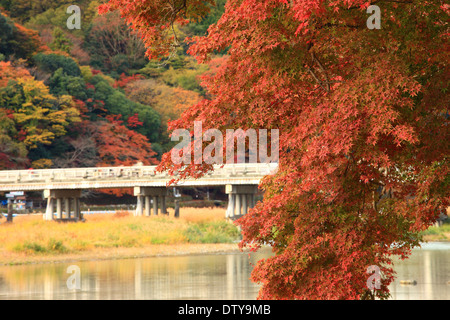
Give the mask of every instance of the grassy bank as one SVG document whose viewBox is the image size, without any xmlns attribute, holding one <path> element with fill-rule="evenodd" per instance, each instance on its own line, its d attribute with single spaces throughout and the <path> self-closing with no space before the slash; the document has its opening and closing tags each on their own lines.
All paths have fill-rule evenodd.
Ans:
<svg viewBox="0 0 450 320">
<path fill-rule="evenodd" d="M 450 241 L 450 219 L 447 219 L 443 225 L 439 227 L 435 226 L 430 227 L 422 233 L 424 241 Z"/>
<path fill-rule="evenodd" d="M 85 216 L 86 222 L 74 223 L 63 223 L 43 221 L 42 215 L 17 216 L 12 224 L 4 223 L 6 219 L 0 220 L 0 264 L 16 264 L 81 260 L 128 258 L 167 255 L 195 254 L 238 251 L 237 242 L 240 238 L 240 233 L 234 225 L 224 220 L 224 208 L 182 208 L 181 217 L 177 219 L 173 217 L 173 210 L 169 209 L 169 216 L 135 217 L 129 212 L 123 211 L 116 214 L 94 214 Z M 450 241 L 450 221 L 447 221 L 442 227 L 431 227 L 423 233 L 423 240 L 428 241 Z"/>
<path fill-rule="evenodd" d="M 173 212 L 169 210 L 169 216 L 135 217 L 129 212 L 120 212 L 116 214 L 107 214 L 87 215 L 85 223 L 63 223 L 43 221 L 41 215 L 16 217 L 12 224 L 1 223 L 0 228 L 0 264 L 13 264 L 33 262 L 54 261 L 68 259 L 82 259 L 92 257 L 96 258 L 101 257 L 110 258 L 183 253 L 221 251 L 232 248 L 238 249 L 235 241 L 239 240 L 240 234 L 236 226 L 224 220 L 224 209 L 216 208 L 184 208 L 181 213 L 181 217 L 176 220 L 173 216 Z"/>
</svg>

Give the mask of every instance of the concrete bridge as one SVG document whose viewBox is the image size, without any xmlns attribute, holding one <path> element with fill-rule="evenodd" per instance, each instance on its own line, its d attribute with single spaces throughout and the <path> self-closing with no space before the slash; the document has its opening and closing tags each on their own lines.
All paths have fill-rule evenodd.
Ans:
<svg viewBox="0 0 450 320">
<path fill-rule="evenodd" d="M 167 187 L 168 182 L 174 178 L 165 173 L 156 172 L 156 166 L 138 166 L 122 167 L 70 168 L 66 169 L 18 170 L 0 171 L 0 191 L 43 191 L 47 202 L 47 207 L 44 220 L 53 220 L 56 206 L 56 218 L 80 220 L 80 199 L 82 189 L 88 189 L 133 188 L 137 203 L 135 215 L 140 216 L 144 215 L 149 216 L 158 214 L 158 206 L 162 214 L 167 213 L 166 207 Z M 198 179 L 187 178 L 171 186 L 188 187 L 224 186 L 229 198 L 228 207 L 226 213 L 226 217 L 234 220 L 246 214 L 248 209 L 255 205 L 255 195 L 259 183 L 264 176 L 272 174 L 277 170 L 277 163 L 242 163 L 238 164 L 215 165 L 213 171 Z"/>
</svg>

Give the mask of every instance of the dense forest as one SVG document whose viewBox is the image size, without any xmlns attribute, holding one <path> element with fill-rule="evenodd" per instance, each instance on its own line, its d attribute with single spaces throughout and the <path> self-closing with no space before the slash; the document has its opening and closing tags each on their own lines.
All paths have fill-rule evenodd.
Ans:
<svg viewBox="0 0 450 320">
<path fill-rule="evenodd" d="M 133 31 L 117 13 L 98 15 L 98 6 L 104 1 L 82 0 L 77 3 L 81 10 L 81 29 L 68 30 L 67 20 L 70 16 L 66 11 L 71 2 L 66 0 L 30 2 L 25 0 L 0 0 L 0 170 L 26 168 L 53 168 L 145 164 L 149 165 L 158 163 L 163 153 L 170 149 L 171 142 L 167 132 L 167 122 L 178 118 L 181 112 L 205 96 L 205 91 L 201 85 L 201 76 L 215 71 L 227 57 L 219 54 L 208 64 L 198 65 L 196 60 L 187 55 L 188 45 L 181 46 L 168 58 L 161 60 L 150 60 L 145 56 L 146 49 L 138 33 Z M 178 28 L 177 35 L 180 39 L 205 34 L 209 25 L 217 21 L 224 11 L 224 0 L 217 0 L 210 13 L 198 21 Z"/>
</svg>

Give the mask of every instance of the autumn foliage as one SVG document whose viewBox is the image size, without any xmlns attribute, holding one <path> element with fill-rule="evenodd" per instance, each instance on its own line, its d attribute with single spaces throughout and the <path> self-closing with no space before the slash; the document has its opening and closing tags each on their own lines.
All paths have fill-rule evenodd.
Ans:
<svg viewBox="0 0 450 320">
<path fill-rule="evenodd" d="M 72 43 L 66 39 L 66 34 L 60 29 L 53 33 L 52 45 L 56 50 L 50 49 L 39 35 L 38 31 L 29 29 L 7 17 L 2 11 L 0 15 L 0 111 L 0 169 L 7 169 L 31 167 L 38 169 L 56 167 L 102 166 L 133 165 L 137 163 L 157 164 L 156 155 L 152 148 L 147 134 L 156 140 L 160 122 L 158 114 L 149 106 L 140 105 L 129 100 L 118 88 L 123 87 L 129 82 L 141 79 L 139 75 L 128 76 L 124 74 L 116 80 L 96 69 L 80 65 L 69 53 Z"/>
<path fill-rule="evenodd" d="M 449 6 L 442 1 L 380 1 L 382 28 L 371 30 L 366 27 L 368 1 L 363 0 L 304 1 L 228 0 L 225 12 L 216 24 L 210 26 L 207 36 L 191 39 L 190 53 L 206 63 L 213 53 L 228 49 L 229 57 L 214 74 L 203 80 L 209 97 L 185 111 L 181 118 L 170 123 L 170 129 L 191 127 L 194 120 L 203 120 L 203 128 L 280 129 L 280 158 L 278 174 L 266 178 L 260 187 L 265 190 L 265 199 L 239 221 L 243 234 L 241 245 L 256 249 L 270 243 L 276 255 L 258 263 L 252 274 L 253 280 L 262 283 L 259 299 L 356 299 L 387 298 L 389 285 L 394 279 L 391 256 L 398 255 L 406 259 L 412 248 L 420 244 L 419 231 L 426 229 L 449 204 L 449 159 L 448 60 L 448 26 Z M 166 2 L 150 0 L 137 2 L 110 0 L 100 11 L 117 10 L 143 35 L 148 55 L 168 54 L 176 36 L 169 33 L 170 25 L 194 19 L 208 10 L 204 1 L 174 1 L 173 6 L 165 11 Z M 369 276 L 366 271 L 370 265 L 380 266 L 382 274 L 381 290 L 368 290 L 366 283 Z M 209 167 L 192 165 L 184 169 L 185 174 L 195 176 Z M 172 164 L 168 153 L 163 159 L 161 170 L 182 169 Z"/>
<path fill-rule="evenodd" d="M 120 116 L 107 116 L 108 122 L 102 122 L 97 127 L 94 136 L 99 147 L 99 155 L 101 162 L 97 165 L 102 166 L 117 166 L 121 165 L 126 166 L 130 166 L 140 162 L 144 165 L 153 165 L 157 163 L 157 161 L 154 157 L 156 153 L 152 151 L 151 146 L 146 137 L 131 130 L 124 126 Z"/>
<path fill-rule="evenodd" d="M 12 66 L 11 62 L 8 62 L 0 61 L 0 87 L 6 87 L 9 81 L 13 79 L 22 78 L 30 78 L 31 76 L 29 72 L 25 68 L 21 67 L 16 67 Z"/>
</svg>

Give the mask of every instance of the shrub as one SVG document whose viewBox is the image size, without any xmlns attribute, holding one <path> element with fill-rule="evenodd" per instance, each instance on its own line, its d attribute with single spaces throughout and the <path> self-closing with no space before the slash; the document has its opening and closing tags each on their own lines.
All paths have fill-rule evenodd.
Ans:
<svg viewBox="0 0 450 320">
<path fill-rule="evenodd" d="M 78 65 L 72 58 L 60 55 L 54 54 L 46 54 L 40 53 L 33 56 L 33 60 L 38 67 L 44 71 L 52 74 L 61 67 L 64 73 L 70 76 L 78 77 L 81 76 L 81 71 Z"/>
<path fill-rule="evenodd" d="M 195 243 L 226 243 L 235 241 L 239 239 L 240 233 L 236 226 L 232 224 L 225 221 L 214 221 L 205 223 L 191 224 L 184 232 L 184 236 L 187 238 L 188 242 Z"/>
</svg>

